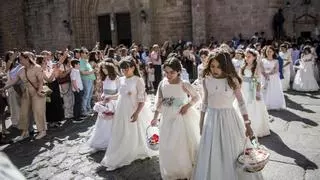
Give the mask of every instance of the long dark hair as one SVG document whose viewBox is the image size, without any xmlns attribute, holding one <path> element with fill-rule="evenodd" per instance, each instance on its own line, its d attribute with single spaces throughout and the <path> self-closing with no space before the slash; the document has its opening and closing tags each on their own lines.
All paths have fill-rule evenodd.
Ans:
<svg viewBox="0 0 320 180">
<path fill-rule="evenodd" d="M 10 59 L 11 57 L 12 56 L 14 55 L 14 52 L 13 51 L 10 51 L 6 52 L 4 60 L 7 64 Z M 7 70 L 12 70 L 13 67 L 15 63 L 15 58 L 13 62 L 11 62 L 10 67 L 7 67 Z"/>
<path fill-rule="evenodd" d="M 101 62 L 100 68 L 100 72 L 101 80 L 103 81 L 107 78 L 105 77 L 109 77 L 110 80 L 115 80 L 118 74 L 116 71 L 116 68 L 114 64 L 109 62 L 103 62 L 102 64 Z M 106 74 L 103 72 L 103 68 L 105 68 L 107 70 L 108 74 Z"/>
<path fill-rule="evenodd" d="M 135 75 L 139 77 L 141 77 L 139 70 L 135 61 L 131 56 L 127 56 L 127 57 L 120 61 L 120 65 L 119 63 L 120 69 L 126 69 L 130 67 L 132 67 L 130 68 L 134 67 L 134 73 L 133 71 L 134 75 Z"/>
<path fill-rule="evenodd" d="M 266 47 L 264 54 L 265 58 L 268 58 L 267 54 L 267 50 L 270 49 L 274 52 L 273 57 L 273 59 L 277 59 L 277 52 L 275 48 L 272 46 L 270 45 Z"/>
<path fill-rule="evenodd" d="M 252 74 L 252 78 L 254 76 L 257 66 L 257 52 L 256 54 L 255 50 L 251 49 L 247 49 L 246 52 L 247 53 L 248 53 L 252 54 L 255 58 L 252 65 L 253 65 L 251 69 Z M 244 72 L 246 68 L 248 65 L 248 64 L 245 60 L 245 64 L 241 69 L 241 75 L 244 76 Z"/>
<path fill-rule="evenodd" d="M 242 82 L 241 78 L 240 78 L 235 69 L 235 68 L 232 63 L 230 54 L 225 50 L 221 49 L 217 49 L 214 53 L 209 54 L 208 63 L 205 68 L 203 73 L 203 77 L 210 76 L 212 75 L 210 68 L 210 66 L 215 59 L 219 64 L 219 67 L 222 71 L 222 75 L 226 77 L 228 82 L 228 84 L 234 91 L 237 87 L 237 82 L 234 80 L 236 79 L 240 85 Z"/>
</svg>

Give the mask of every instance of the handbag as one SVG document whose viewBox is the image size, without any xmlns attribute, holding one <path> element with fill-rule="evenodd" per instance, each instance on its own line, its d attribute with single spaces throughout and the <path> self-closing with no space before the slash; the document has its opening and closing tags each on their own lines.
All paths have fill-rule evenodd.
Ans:
<svg viewBox="0 0 320 180">
<path fill-rule="evenodd" d="M 52 91 L 53 92 L 47 85 L 43 85 L 43 89 L 42 92 L 47 96 L 51 95 Z M 34 85 L 29 79 L 27 75 L 27 69 L 25 69 L 25 74 L 26 78 L 30 84 L 31 84 L 36 91 L 38 91 L 39 88 Z"/>
<path fill-rule="evenodd" d="M 71 82 L 70 73 L 66 74 L 64 77 L 60 77 L 56 79 L 59 84 L 62 84 L 66 83 Z M 64 73 L 66 71 L 65 64 L 63 64 L 64 69 Z"/>
<path fill-rule="evenodd" d="M 257 140 L 258 139 L 254 137 L 254 138 L 251 142 L 253 146 L 252 148 L 247 148 L 247 142 L 249 138 L 246 138 L 244 146 L 244 150 L 243 153 L 240 154 L 237 160 L 240 165 L 241 165 L 244 171 L 254 173 L 254 172 L 258 172 L 262 170 L 268 162 L 269 160 L 270 154 L 265 146 L 259 144 Z"/>
</svg>

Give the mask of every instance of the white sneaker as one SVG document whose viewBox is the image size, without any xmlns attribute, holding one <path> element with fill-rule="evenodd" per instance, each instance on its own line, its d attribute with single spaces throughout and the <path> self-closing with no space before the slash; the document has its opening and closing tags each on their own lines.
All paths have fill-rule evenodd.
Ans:
<svg viewBox="0 0 320 180">
<path fill-rule="evenodd" d="M 42 132 L 38 132 L 40 133 L 34 138 L 38 140 L 39 139 L 44 138 L 42 137 L 46 136 L 46 131 L 40 131 Z"/>
</svg>

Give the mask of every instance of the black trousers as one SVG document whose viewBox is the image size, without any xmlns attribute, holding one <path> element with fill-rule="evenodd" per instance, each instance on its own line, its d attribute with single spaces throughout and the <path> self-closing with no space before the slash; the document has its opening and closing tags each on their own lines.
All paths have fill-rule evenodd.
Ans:
<svg viewBox="0 0 320 180">
<path fill-rule="evenodd" d="M 155 80 L 153 86 L 154 84 L 154 89 L 158 89 L 158 86 L 160 82 L 162 79 L 162 74 L 161 65 L 154 65 L 155 73 Z"/>
<path fill-rule="evenodd" d="M 74 108 L 73 106 L 74 119 L 76 120 L 80 119 L 81 114 L 82 102 L 83 91 L 79 91 L 81 92 L 74 92 Z"/>
</svg>

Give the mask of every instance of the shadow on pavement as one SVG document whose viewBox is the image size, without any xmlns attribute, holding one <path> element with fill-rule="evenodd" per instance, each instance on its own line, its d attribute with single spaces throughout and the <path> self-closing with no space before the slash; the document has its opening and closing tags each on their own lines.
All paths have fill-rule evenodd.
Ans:
<svg viewBox="0 0 320 180">
<path fill-rule="evenodd" d="M 293 101 L 289 98 L 287 97 L 289 96 L 285 95 L 286 106 L 289 108 L 302 111 L 309 113 L 315 113 L 315 112 L 309 109 L 304 108 L 302 105 L 297 103 Z"/>
<path fill-rule="evenodd" d="M 102 177 L 106 179 L 114 179 L 116 180 L 121 179 L 125 180 L 129 179 L 150 180 L 161 180 L 161 177 L 159 167 L 158 157 L 151 157 L 153 158 L 148 158 L 144 160 L 137 160 L 133 162 L 129 165 L 122 167 L 113 171 L 106 171 L 106 167 L 101 166 L 96 169 L 97 174 L 101 177 Z M 104 152 L 103 154 L 101 159 L 103 158 Z M 95 153 L 98 154 L 100 153 Z"/>
<path fill-rule="evenodd" d="M 290 91 L 286 91 L 286 94 L 295 95 L 307 97 L 309 97 L 313 99 L 320 99 L 320 97 L 315 97 L 320 95 L 320 91 L 312 92 L 302 92 L 291 90 Z"/>
<path fill-rule="evenodd" d="M 269 149 L 274 151 L 279 154 L 283 156 L 293 158 L 295 163 L 299 166 L 303 168 L 305 170 L 311 170 L 318 169 L 318 167 L 315 163 L 311 161 L 302 154 L 289 148 L 282 140 L 279 135 L 272 131 L 271 130 L 271 135 L 260 139 L 259 142 L 264 145 Z"/>
<path fill-rule="evenodd" d="M 308 125 L 313 126 L 319 126 L 317 125 L 319 124 L 314 121 L 309 119 L 303 118 L 296 114 L 287 110 L 282 110 L 278 111 L 274 110 L 268 110 L 269 114 L 275 117 L 281 118 L 281 119 L 286 121 L 289 122 L 295 121 L 302 122 Z"/>
<path fill-rule="evenodd" d="M 34 162 L 35 158 L 40 154 L 53 149 L 54 143 L 62 144 L 66 140 L 73 140 L 79 138 L 79 133 L 88 131 L 88 127 L 89 128 L 94 125 L 95 121 L 94 122 L 95 117 L 91 117 L 86 119 L 83 123 L 79 124 L 75 124 L 70 121 L 66 121 L 63 125 L 58 128 L 54 129 L 49 129 L 46 136 L 42 139 L 36 140 L 32 138 L 28 138 L 22 141 L 14 143 L 6 147 L 4 151 L 13 163 L 15 165 L 19 168 L 30 165 Z M 6 138 L 13 138 L 19 135 L 20 132 L 17 130 L 12 130 L 11 134 Z"/>
</svg>

